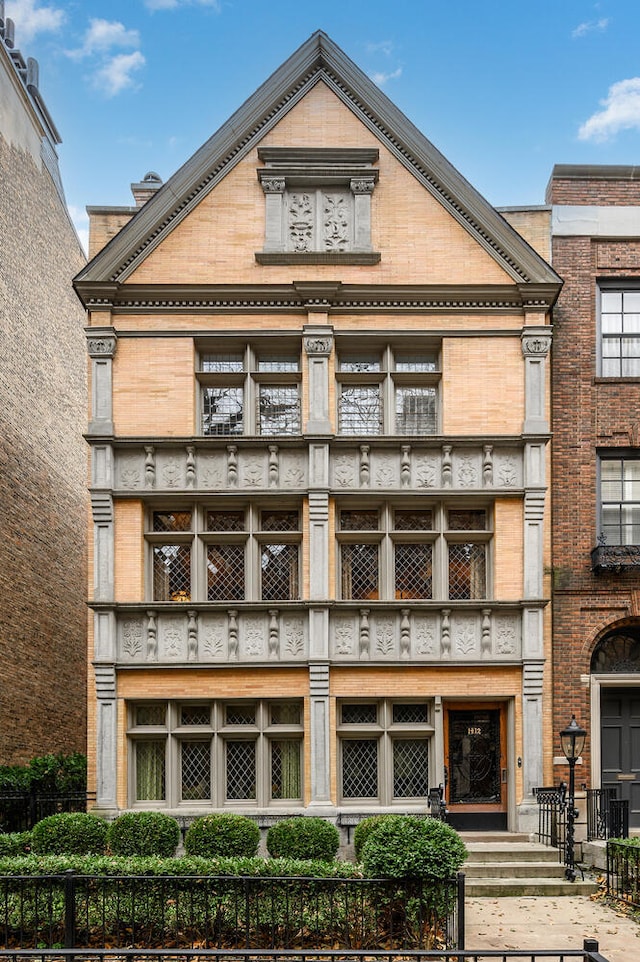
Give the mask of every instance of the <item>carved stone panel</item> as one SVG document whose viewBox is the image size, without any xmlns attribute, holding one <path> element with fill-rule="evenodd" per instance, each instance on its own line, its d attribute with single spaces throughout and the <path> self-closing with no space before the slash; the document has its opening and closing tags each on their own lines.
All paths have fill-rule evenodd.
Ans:
<svg viewBox="0 0 640 962">
<path fill-rule="evenodd" d="M 186 485 L 186 451 L 182 450 L 160 449 L 159 447 L 156 451 L 156 487 L 161 489 L 176 490 L 183 489 Z"/>
<path fill-rule="evenodd" d="M 308 656 L 307 619 L 301 615 L 291 615 L 287 614 L 281 616 L 280 629 L 280 658 L 284 661 L 294 660 L 298 661 L 305 660 Z"/>
<path fill-rule="evenodd" d="M 239 630 L 239 643 L 240 661 L 259 661 L 266 660 L 268 652 L 269 622 L 267 612 L 258 614 L 243 614 L 240 619 Z"/>
<path fill-rule="evenodd" d="M 370 638 L 370 656 L 372 660 L 386 659 L 396 661 L 398 657 L 398 618 L 395 610 L 384 613 L 377 613 L 371 617 Z"/>
<path fill-rule="evenodd" d="M 279 482 L 281 487 L 291 489 L 302 488 L 306 486 L 306 460 L 301 452 L 292 452 L 281 450 L 280 455 Z"/>
<path fill-rule="evenodd" d="M 119 620 L 117 633 L 118 643 L 118 661 L 125 663 L 141 663 L 145 661 L 145 649 L 146 643 L 143 616 L 130 616 Z"/>
<path fill-rule="evenodd" d="M 342 660 L 357 660 L 358 642 L 358 620 L 356 612 L 345 615 L 337 615 L 332 618 L 330 626 L 330 652 L 331 658 L 337 661 Z"/>
<path fill-rule="evenodd" d="M 499 613 L 494 613 L 492 623 L 492 655 L 495 660 L 520 660 L 522 653 L 522 642 L 521 619 L 519 614 Z"/>
<path fill-rule="evenodd" d="M 437 660 L 440 655 L 440 633 L 437 615 L 414 615 L 411 626 L 411 652 L 413 660 Z"/>
<path fill-rule="evenodd" d="M 262 451 L 258 452 L 253 450 L 247 451 L 243 450 L 238 453 L 240 486 L 247 489 L 258 488 L 266 488 L 268 485 L 268 466 L 266 453 Z"/>
<path fill-rule="evenodd" d="M 158 618 L 158 662 L 186 662 L 188 655 L 188 621 L 186 612 L 182 615 L 164 615 Z"/>
<path fill-rule="evenodd" d="M 433 488 L 439 488 L 442 486 L 441 473 L 441 460 L 439 454 L 423 451 L 417 451 L 413 454 L 412 461 L 412 482 L 414 487 L 421 490 Z"/>
<path fill-rule="evenodd" d="M 516 488 L 523 487 L 522 457 L 520 452 L 496 449 L 494 453 L 493 481 L 494 487 L 503 489 Z"/>
<path fill-rule="evenodd" d="M 399 487 L 400 467 L 400 452 L 399 451 L 376 451 L 371 453 L 369 474 L 371 487 L 387 489 Z"/>
<path fill-rule="evenodd" d="M 338 489 L 342 488 L 346 489 L 358 486 L 358 455 L 354 450 L 352 452 L 340 452 L 334 459 L 332 465 L 332 478 L 333 486 Z"/>
<path fill-rule="evenodd" d="M 218 451 L 214 453 L 197 453 L 197 467 L 196 471 L 198 488 L 201 490 L 224 490 L 226 486 L 227 456 L 226 451 Z"/>
<path fill-rule="evenodd" d="M 452 458 L 452 487 L 457 489 L 472 488 L 478 488 L 482 487 L 482 458 L 480 450 L 462 449 L 459 451 L 454 451 Z"/>
<path fill-rule="evenodd" d="M 199 661 L 204 662 L 211 662 L 218 663 L 228 661 L 228 615 L 224 614 L 201 614 L 199 618 Z"/>
<path fill-rule="evenodd" d="M 134 453 L 120 453 L 117 457 L 116 487 L 131 490 L 137 490 L 144 487 L 144 452 L 141 450 Z"/>
</svg>

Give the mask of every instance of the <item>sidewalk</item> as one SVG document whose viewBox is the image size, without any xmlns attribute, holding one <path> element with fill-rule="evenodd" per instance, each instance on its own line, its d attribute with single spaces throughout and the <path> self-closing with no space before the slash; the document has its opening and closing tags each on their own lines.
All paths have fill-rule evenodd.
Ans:
<svg viewBox="0 0 640 962">
<path fill-rule="evenodd" d="M 466 950 L 485 949 L 582 949 L 585 937 L 598 939 L 601 954 L 610 962 L 634 962 L 640 958 L 640 925 L 599 900 L 593 900 L 586 896 L 552 898 L 532 897 L 473 898 L 466 899 Z"/>
</svg>

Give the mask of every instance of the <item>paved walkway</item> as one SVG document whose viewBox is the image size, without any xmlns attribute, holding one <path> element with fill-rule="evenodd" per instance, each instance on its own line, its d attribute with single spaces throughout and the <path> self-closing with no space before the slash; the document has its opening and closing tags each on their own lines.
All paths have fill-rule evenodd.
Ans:
<svg viewBox="0 0 640 962">
<path fill-rule="evenodd" d="M 493 948 L 506 949 L 582 949 L 584 937 L 598 939 L 601 954 L 610 962 L 637 962 L 640 958 L 640 925 L 599 899 L 594 900 L 586 896 L 552 898 L 534 897 L 472 898 L 466 899 L 466 946 L 468 950 Z"/>
</svg>

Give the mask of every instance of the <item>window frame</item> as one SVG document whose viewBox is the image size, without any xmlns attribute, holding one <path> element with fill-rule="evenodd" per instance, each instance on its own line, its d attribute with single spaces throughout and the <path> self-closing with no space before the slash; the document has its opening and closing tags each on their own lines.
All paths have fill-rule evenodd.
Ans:
<svg viewBox="0 0 640 962">
<path fill-rule="evenodd" d="M 597 372 L 599 377 L 608 380 L 640 380 L 640 344 L 638 353 L 635 357 L 637 361 L 638 373 L 632 374 L 622 373 L 622 366 L 625 359 L 622 349 L 622 343 L 625 337 L 631 338 L 635 336 L 640 343 L 640 328 L 637 332 L 624 333 L 624 320 L 625 314 L 640 313 L 624 310 L 624 296 L 630 294 L 636 294 L 640 300 L 640 282 L 636 279 L 626 279 L 601 279 L 597 281 L 596 302 L 597 330 Z M 616 355 L 605 355 L 604 349 L 605 339 L 615 340 L 614 335 L 605 336 L 603 319 L 604 313 L 611 314 L 617 313 L 612 311 L 603 312 L 603 294 L 622 294 L 621 314 L 622 318 L 622 329 L 617 337 L 620 341 L 620 352 Z M 605 366 L 607 361 L 611 362 L 615 360 L 619 362 L 619 373 L 605 373 Z"/>
<path fill-rule="evenodd" d="M 612 542 L 608 539 L 605 533 L 605 527 L 612 527 L 603 523 L 603 509 L 604 505 L 602 467 L 604 462 L 612 462 L 617 461 L 621 462 L 622 474 L 619 482 L 622 486 L 622 492 L 624 496 L 624 462 L 636 462 L 640 470 L 640 451 L 626 450 L 622 451 L 610 450 L 598 452 L 597 469 L 597 534 L 599 543 L 607 547 L 614 547 L 640 545 L 640 536 L 637 541 L 631 540 L 627 541 L 623 540 Z M 631 506 L 636 504 L 640 515 L 640 499 L 627 499 L 623 497 L 620 501 L 614 500 L 606 502 L 612 505 L 618 505 L 621 509 L 626 505 Z M 621 537 L 625 526 L 623 522 L 621 512 L 619 527 Z M 640 530 L 640 520 L 637 525 Z"/>
<path fill-rule="evenodd" d="M 346 338 L 337 341 L 336 356 L 336 422 L 337 434 L 342 437 L 400 436 L 408 439 L 425 436 L 433 437 L 439 435 L 441 428 L 441 344 L 430 340 L 417 345 L 412 340 L 411 349 L 397 342 L 374 343 L 370 350 L 362 351 L 361 342 L 356 346 Z M 372 388 L 377 386 L 379 399 L 378 425 L 366 424 L 363 431 L 345 430 L 350 422 L 345 420 L 342 400 L 346 391 L 355 387 Z M 398 399 L 400 391 L 412 389 L 425 392 L 423 397 L 432 399 L 433 413 L 432 425 L 421 421 L 416 421 L 415 429 L 409 433 L 399 431 Z M 365 371 L 356 371 L 343 368 L 343 364 L 367 363 L 372 361 L 377 362 L 378 368 Z M 433 363 L 433 369 L 410 370 L 410 356 L 426 364 Z M 415 415 L 421 419 L 423 415 Z"/>
<path fill-rule="evenodd" d="M 434 763 L 435 742 L 434 707 L 433 699 L 413 697 L 369 698 L 338 698 L 336 706 L 336 730 L 338 769 L 337 775 L 339 803 L 345 806 L 371 804 L 390 807 L 416 804 L 424 805 L 428 797 L 430 771 Z M 344 758 L 343 747 L 345 743 L 359 740 L 377 741 L 377 796 L 345 796 L 344 791 Z M 419 740 L 427 743 L 427 775 L 425 781 L 426 791 L 424 795 L 394 795 L 395 772 L 394 743 L 409 740 Z M 342 721 L 342 710 L 344 706 L 376 704 L 376 722 L 351 723 Z M 424 722 L 403 723 L 394 721 L 393 710 L 395 705 L 409 705 L 413 704 L 426 705 L 428 719 Z"/>
<path fill-rule="evenodd" d="M 280 808 L 302 805 L 304 797 L 304 703 L 302 697 L 286 699 L 166 699 L 133 699 L 127 703 L 128 789 L 129 803 L 132 808 L 203 809 L 220 808 L 233 810 L 250 804 L 259 807 Z M 233 741 L 251 742 L 255 748 L 255 798 L 227 798 L 227 745 Z M 143 743 L 165 741 L 164 781 L 165 793 L 164 799 L 137 799 L 137 746 Z M 184 781 L 182 765 L 184 744 L 208 740 L 210 747 L 209 782 L 209 798 L 183 799 Z M 298 767 L 299 796 L 278 798 L 272 795 L 273 774 L 272 744 L 285 739 L 299 744 Z M 165 725 L 139 725 L 136 719 L 137 707 L 148 704 L 165 705 Z M 226 707 L 239 704 L 255 706 L 254 724 L 227 724 Z M 209 707 L 209 724 L 182 724 L 181 709 L 187 705 Z M 299 708 L 299 721 L 272 723 L 271 711 L 274 705 L 291 705 L 295 703 Z"/>
<path fill-rule="evenodd" d="M 417 508 L 415 499 L 409 503 L 400 499 L 350 502 L 340 498 L 335 504 L 336 574 L 337 595 L 341 601 L 357 603 L 404 601 L 413 604 L 423 602 L 448 601 L 488 601 L 492 596 L 492 547 L 494 537 L 492 505 L 487 502 L 459 504 L 451 501 L 424 501 Z M 451 579 L 449 551 L 450 545 L 461 544 L 481 545 L 484 550 L 484 593 L 478 597 L 462 598 L 450 598 Z M 361 545 L 378 544 L 378 596 L 347 597 L 344 588 L 343 545 Z M 397 547 L 402 544 L 431 545 L 431 595 L 427 597 L 399 593 L 396 565 Z M 450 511 L 485 512 L 485 528 L 460 530 L 448 526 Z M 342 512 L 378 512 L 378 528 L 343 530 L 341 523 Z M 397 528 L 396 515 L 402 511 L 431 513 L 432 528 Z"/>
</svg>

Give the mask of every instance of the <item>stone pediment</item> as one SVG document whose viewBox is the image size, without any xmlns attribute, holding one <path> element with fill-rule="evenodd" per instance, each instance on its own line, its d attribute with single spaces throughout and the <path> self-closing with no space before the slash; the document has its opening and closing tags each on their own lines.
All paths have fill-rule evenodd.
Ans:
<svg viewBox="0 0 640 962">
<path fill-rule="evenodd" d="M 319 82 L 323 82 L 375 137 L 520 287 L 531 285 L 559 289 L 560 280 L 553 270 L 463 177 L 386 96 L 323 32 L 314 33 L 173 176 L 172 176 L 74 280 L 76 289 L 83 302 L 105 285 L 120 287 L 163 241 L 237 165 Z M 289 176 L 295 178 L 295 157 L 287 158 Z M 554 293 L 545 290 L 545 301 Z"/>
</svg>

